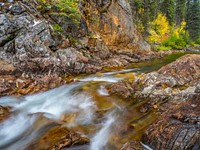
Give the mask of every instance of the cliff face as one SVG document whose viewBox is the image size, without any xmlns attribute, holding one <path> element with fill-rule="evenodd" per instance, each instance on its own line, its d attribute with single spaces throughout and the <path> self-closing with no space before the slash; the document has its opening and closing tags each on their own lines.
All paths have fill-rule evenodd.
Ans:
<svg viewBox="0 0 200 150">
<path fill-rule="evenodd" d="M 47 13 L 42 13 L 37 6 L 43 7 L 39 1 L 35 0 L 35 1 L 22 0 L 20 1 L 7 2 L 0 11 L 0 60 L 5 61 L 4 63 L 12 64 L 15 69 L 14 72 L 27 72 L 39 74 L 48 74 L 49 72 L 69 74 L 90 73 L 98 71 L 107 66 L 121 66 L 147 59 L 154 57 L 154 56 L 149 46 L 136 31 L 133 24 L 132 14 L 129 3 L 125 0 L 104 0 L 100 1 L 90 0 L 82 0 L 79 6 L 83 17 L 80 26 L 75 29 L 74 27 L 69 28 L 69 22 L 64 16 L 54 15 L 57 9 L 54 5 Z M 63 28 L 61 33 L 53 29 L 54 25 L 59 25 Z M 74 34 L 75 41 L 73 44 L 65 34 L 72 35 Z M 6 71 L 1 69 L 0 69 L 0 74 Z"/>
<path fill-rule="evenodd" d="M 150 46 L 144 41 L 139 33 L 137 33 L 136 29 L 134 26 L 133 21 L 133 17 L 129 3 L 125 0 L 98 0 L 100 1 L 92 0 L 87 0 L 83 2 L 82 1 L 82 6 L 84 17 L 87 23 L 89 30 L 102 38 L 107 46 L 130 49 L 150 50 Z"/>
</svg>

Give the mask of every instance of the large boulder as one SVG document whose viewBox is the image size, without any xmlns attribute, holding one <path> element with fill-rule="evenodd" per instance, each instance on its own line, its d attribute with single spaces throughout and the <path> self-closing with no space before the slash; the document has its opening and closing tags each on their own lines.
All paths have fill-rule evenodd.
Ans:
<svg viewBox="0 0 200 150">
<path fill-rule="evenodd" d="M 166 75 L 168 75 L 172 76 L 177 79 L 179 84 L 184 85 L 184 84 L 188 84 L 193 81 L 198 81 L 200 78 L 200 55 L 196 54 L 189 54 L 182 57 L 176 61 L 167 65 L 167 66 L 162 67 L 158 72 L 160 74 L 168 76 Z"/>
<path fill-rule="evenodd" d="M 46 149 L 51 150 L 59 150 L 71 147 L 73 146 L 82 145 L 89 143 L 89 139 L 88 139 L 85 137 L 80 137 L 82 136 L 76 133 L 72 130 L 68 129 L 67 127 L 61 126 L 57 126 L 50 129 L 42 135 L 39 139 L 28 146 L 27 150 L 29 149 L 34 150 L 42 150 Z"/>
</svg>

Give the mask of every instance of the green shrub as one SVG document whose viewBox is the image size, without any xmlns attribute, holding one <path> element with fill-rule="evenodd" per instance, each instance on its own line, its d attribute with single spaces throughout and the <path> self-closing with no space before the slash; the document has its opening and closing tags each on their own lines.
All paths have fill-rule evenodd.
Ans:
<svg viewBox="0 0 200 150">
<path fill-rule="evenodd" d="M 200 36 L 195 42 L 196 44 L 200 45 Z"/>
<path fill-rule="evenodd" d="M 62 32 L 62 27 L 58 24 L 54 24 L 53 26 L 53 30 L 58 32 Z"/>
<path fill-rule="evenodd" d="M 37 9 L 43 14 L 44 14 L 50 11 L 51 14 L 55 14 L 57 15 L 66 17 L 71 23 L 75 24 L 79 24 L 80 22 L 81 15 L 78 8 L 78 0 L 36 0 L 38 1 L 40 5 L 37 6 Z M 53 8 L 55 9 L 52 9 Z"/>
<path fill-rule="evenodd" d="M 171 47 L 173 49 L 182 49 L 186 47 L 189 41 L 189 40 L 186 36 L 182 35 L 176 36 L 178 35 L 172 34 L 169 38 L 162 42 L 162 46 L 169 47 Z"/>
<path fill-rule="evenodd" d="M 158 51 L 162 51 L 171 50 L 173 48 L 169 47 L 167 47 L 160 45 L 162 46 L 158 46 L 154 48 Z"/>
<path fill-rule="evenodd" d="M 81 17 L 78 7 L 78 0 L 58 0 L 55 5 L 59 10 L 59 13 L 57 13 L 66 17 L 73 22 L 73 23 L 78 24 L 80 23 L 80 19 Z"/>
</svg>

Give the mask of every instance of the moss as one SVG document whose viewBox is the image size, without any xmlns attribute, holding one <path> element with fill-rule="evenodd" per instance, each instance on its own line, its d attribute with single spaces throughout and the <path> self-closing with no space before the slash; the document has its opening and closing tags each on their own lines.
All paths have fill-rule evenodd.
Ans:
<svg viewBox="0 0 200 150">
<path fill-rule="evenodd" d="M 57 32 L 62 32 L 62 27 L 58 24 L 54 24 L 53 26 L 53 30 Z"/>
<path fill-rule="evenodd" d="M 155 47 L 155 50 L 160 51 L 162 51 L 171 50 L 172 48 L 168 46 L 159 46 Z"/>
</svg>

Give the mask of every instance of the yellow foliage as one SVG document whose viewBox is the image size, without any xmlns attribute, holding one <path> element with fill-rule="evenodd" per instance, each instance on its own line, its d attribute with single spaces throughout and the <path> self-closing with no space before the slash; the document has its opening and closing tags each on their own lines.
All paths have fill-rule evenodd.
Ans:
<svg viewBox="0 0 200 150">
<path fill-rule="evenodd" d="M 183 22 L 182 22 L 180 27 L 175 28 L 173 32 L 175 36 L 176 35 L 178 38 L 180 35 L 181 34 L 187 32 L 185 31 L 186 23 L 184 20 Z"/>
<path fill-rule="evenodd" d="M 161 43 L 164 40 L 169 36 L 170 28 L 169 22 L 167 20 L 166 16 L 160 13 L 161 14 L 158 14 L 157 18 L 151 23 L 151 27 L 149 31 L 150 35 L 151 34 L 148 39 L 149 42 L 153 43 L 153 42 L 157 43 Z"/>
</svg>

